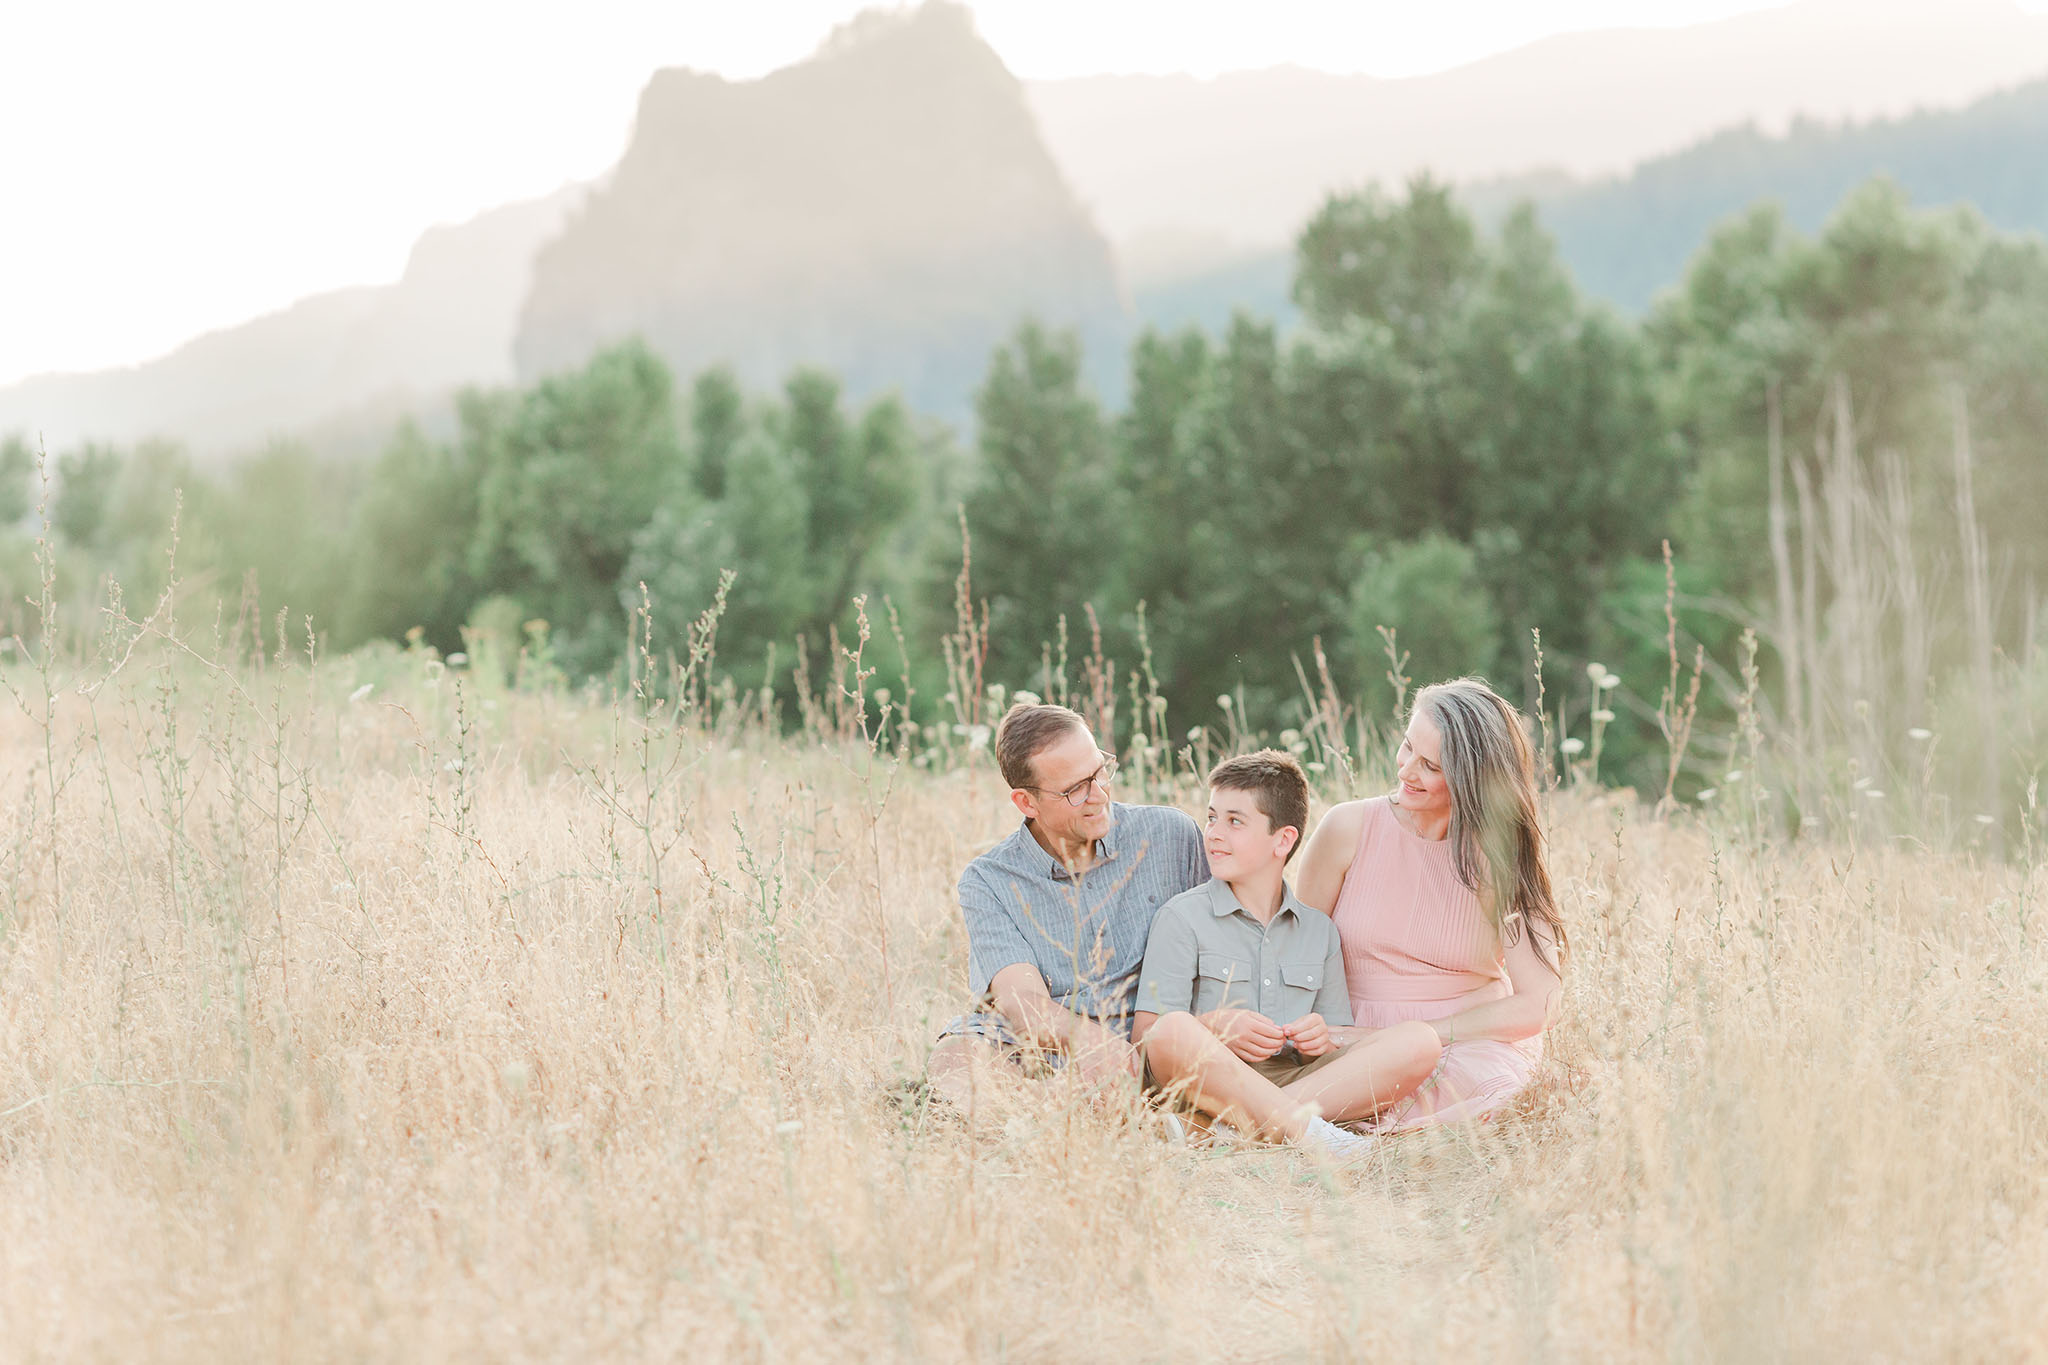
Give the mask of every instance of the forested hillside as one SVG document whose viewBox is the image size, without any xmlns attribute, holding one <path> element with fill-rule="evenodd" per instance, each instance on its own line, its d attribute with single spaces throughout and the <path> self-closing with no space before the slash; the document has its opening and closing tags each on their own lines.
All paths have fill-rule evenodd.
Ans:
<svg viewBox="0 0 2048 1365">
<path fill-rule="evenodd" d="M 637 341 L 534 384 L 467 394 L 452 439 L 402 429 L 376 467 L 318 461 L 287 445 L 215 479 L 167 447 L 61 451 L 52 506 L 61 589 L 83 598 L 103 572 L 146 601 L 165 583 L 175 529 L 179 571 L 263 620 L 310 617 L 337 647 L 381 638 L 533 656 L 579 677 L 615 669 L 642 604 L 658 648 L 686 650 L 696 617 L 723 594 L 716 671 L 795 702 L 855 632 L 850 600 L 860 593 L 920 708 L 962 685 L 938 660 L 971 647 L 985 680 L 1059 691 L 1089 668 L 1112 700 L 1143 676 L 1177 713 L 1263 726 L 1302 721 L 1318 643 L 1341 693 L 1356 696 L 1390 671 L 1420 679 L 1477 670 L 1534 693 L 1537 630 L 1553 716 L 1626 771 L 1656 739 L 1661 703 L 1587 690 L 1582 670 L 1599 661 L 1644 679 L 1698 645 L 1709 720 L 1737 714 L 1745 628 L 1757 631 L 1762 704 L 1879 762 L 1905 761 L 1968 667 L 1992 687 L 1992 654 L 2031 667 L 2048 569 L 2048 244 L 1994 232 L 1969 210 L 1915 211 L 1894 184 L 1876 180 L 1851 194 L 1813 237 L 1767 206 L 1720 224 L 1678 289 L 1639 327 L 1584 297 L 1534 214 L 1522 209 L 1484 233 L 1442 185 L 1332 198 L 1301 235 L 1294 268 L 1297 329 L 1242 315 L 1223 332 L 1147 332 L 1128 351 L 1128 404 L 1104 405 L 1076 334 L 1028 323 L 998 348 L 978 387 L 971 449 L 892 395 L 857 403 L 831 371 L 803 366 L 763 389 L 720 367 L 681 377 Z M 29 451 L 10 445 L 8 522 L 30 506 Z M 5 570 L 15 604 L 35 573 L 18 539 Z M 972 546 L 966 602 L 959 600 L 963 521 Z M 1664 541 L 1674 549 L 1676 595 L 1667 595 Z"/>
<path fill-rule="evenodd" d="M 1848 191 L 1873 175 L 1888 175 L 1918 204 L 1971 204 L 1991 226 L 2011 233 L 2048 231 L 2048 81 L 2043 78 L 1961 108 L 1847 126 L 1803 119 L 1778 136 L 1749 125 L 1729 129 L 1676 152 L 1647 161 L 1625 176 L 1586 183 L 1556 173 L 1466 184 L 1460 196 L 1482 221 L 1496 222 L 1521 202 L 1533 203 L 1582 291 L 1636 315 L 1646 310 L 1657 293 L 1676 284 L 1713 224 L 1758 202 L 1777 203 L 1791 226 L 1816 232 Z M 1269 317 L 1287 309 L 1288 252 L 1249 254 L 1176 280 L 1161 280 L 1134 295 L 1141 319 L 1164 326 L 1191 320 L 1216 327 L 1238 306 Z"/>
</svg>

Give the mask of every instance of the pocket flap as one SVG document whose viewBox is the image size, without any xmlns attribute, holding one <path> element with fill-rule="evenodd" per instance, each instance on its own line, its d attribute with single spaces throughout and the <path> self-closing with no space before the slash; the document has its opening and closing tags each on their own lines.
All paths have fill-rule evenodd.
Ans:
<svg viewBox="0 0 2048 1365">
<path fill-rule="evenodd" d="M 1283 964 L 1281 968 L 1283 981 L 1287 986 L 1314 989 L 1318 987 L 1322 973 L 1322 964 L 1290 965 Z"/>
<path fill-rule="evenodd" d="M 1198 953 L 1197 976 L 1221 981 L 1242 983 L 1248 981 L 1252 974 L 1248 965 L 1226 954 L 1209 952 Z"/>
</svg>

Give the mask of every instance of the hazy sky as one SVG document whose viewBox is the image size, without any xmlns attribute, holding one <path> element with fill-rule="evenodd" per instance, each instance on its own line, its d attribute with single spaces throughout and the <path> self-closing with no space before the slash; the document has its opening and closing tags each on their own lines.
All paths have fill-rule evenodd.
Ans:
<svg viewBox="0 0 2048 1365">
<path fill-rule="evenodd" d="M 421 229 L 602 172 L 622 150 L 639 89 L 653 69 L 681 64 L 749 77 L 806 56 L 861 0 L 602 0 L 541 4 L 510 0 L 362 0 L 346 5 L 284 0 L 0 0 L 0 250 L 0 384 L 36 371 L 106 367 L 149 358 L 204 330 L 235 323 L 323 288 L 393 280 Z M 1125 70 L 1214 72 L 1286 62 L 1389 76 L 1424 74 L 1573 28 L 1692 23 L 1770 6 L 1766 0 L 1272 0 L 1202 6 L 1190 0 L 975 0 L 982 34 L 1027 79 Z"/>
</svg>

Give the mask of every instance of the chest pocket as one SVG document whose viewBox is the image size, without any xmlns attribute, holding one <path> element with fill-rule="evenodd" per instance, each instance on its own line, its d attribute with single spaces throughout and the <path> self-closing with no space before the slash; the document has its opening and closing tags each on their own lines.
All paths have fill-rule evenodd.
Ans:
<svg viewBox="0 0 2048 1365">
<path fill-rule="evenodd" d="M 1197 959 L 1197 995 L 1195 1006 L 1198 1013 L 1223 1008 L 1257 1008 L 1255 969 L 1252 964 L 1225 953 L 1199 952 Z"/>
<path fill-rule="evenodd" d="M 1283 964 L 1280 969 L 1287 999 L 1291 1002 L 1300 1002 L 1305 1013 L 1323 984 L 1324 965 L 1321 961 L 1298 964 Z"/>
</svg>

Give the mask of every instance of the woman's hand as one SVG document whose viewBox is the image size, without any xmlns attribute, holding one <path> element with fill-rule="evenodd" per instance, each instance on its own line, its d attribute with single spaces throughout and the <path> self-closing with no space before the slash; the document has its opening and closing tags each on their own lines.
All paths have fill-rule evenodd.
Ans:
<svg viewBox="0 0 2048 1365">
<path fill-rule="evenodd" d="M 1314 1058 L 1335 1050 L 1339 1045 L 1321 1014 L 1311 1013 L 1283 1028 L 1284 1037 L 1292 1041 L 1297 1051 L 1305 1058 Z"/>
<path fill-rule="evenodd" d="M 1201 1022 L 1240 1059 L 1252 1064 L 1269 1059 L 1281 1050 L 1289 1039 L 1281 1027 L 1268 1017 L 1254 1011 L 1241 1009 L 1219 1009 L 1200 1016 Z"/>
</svg>

